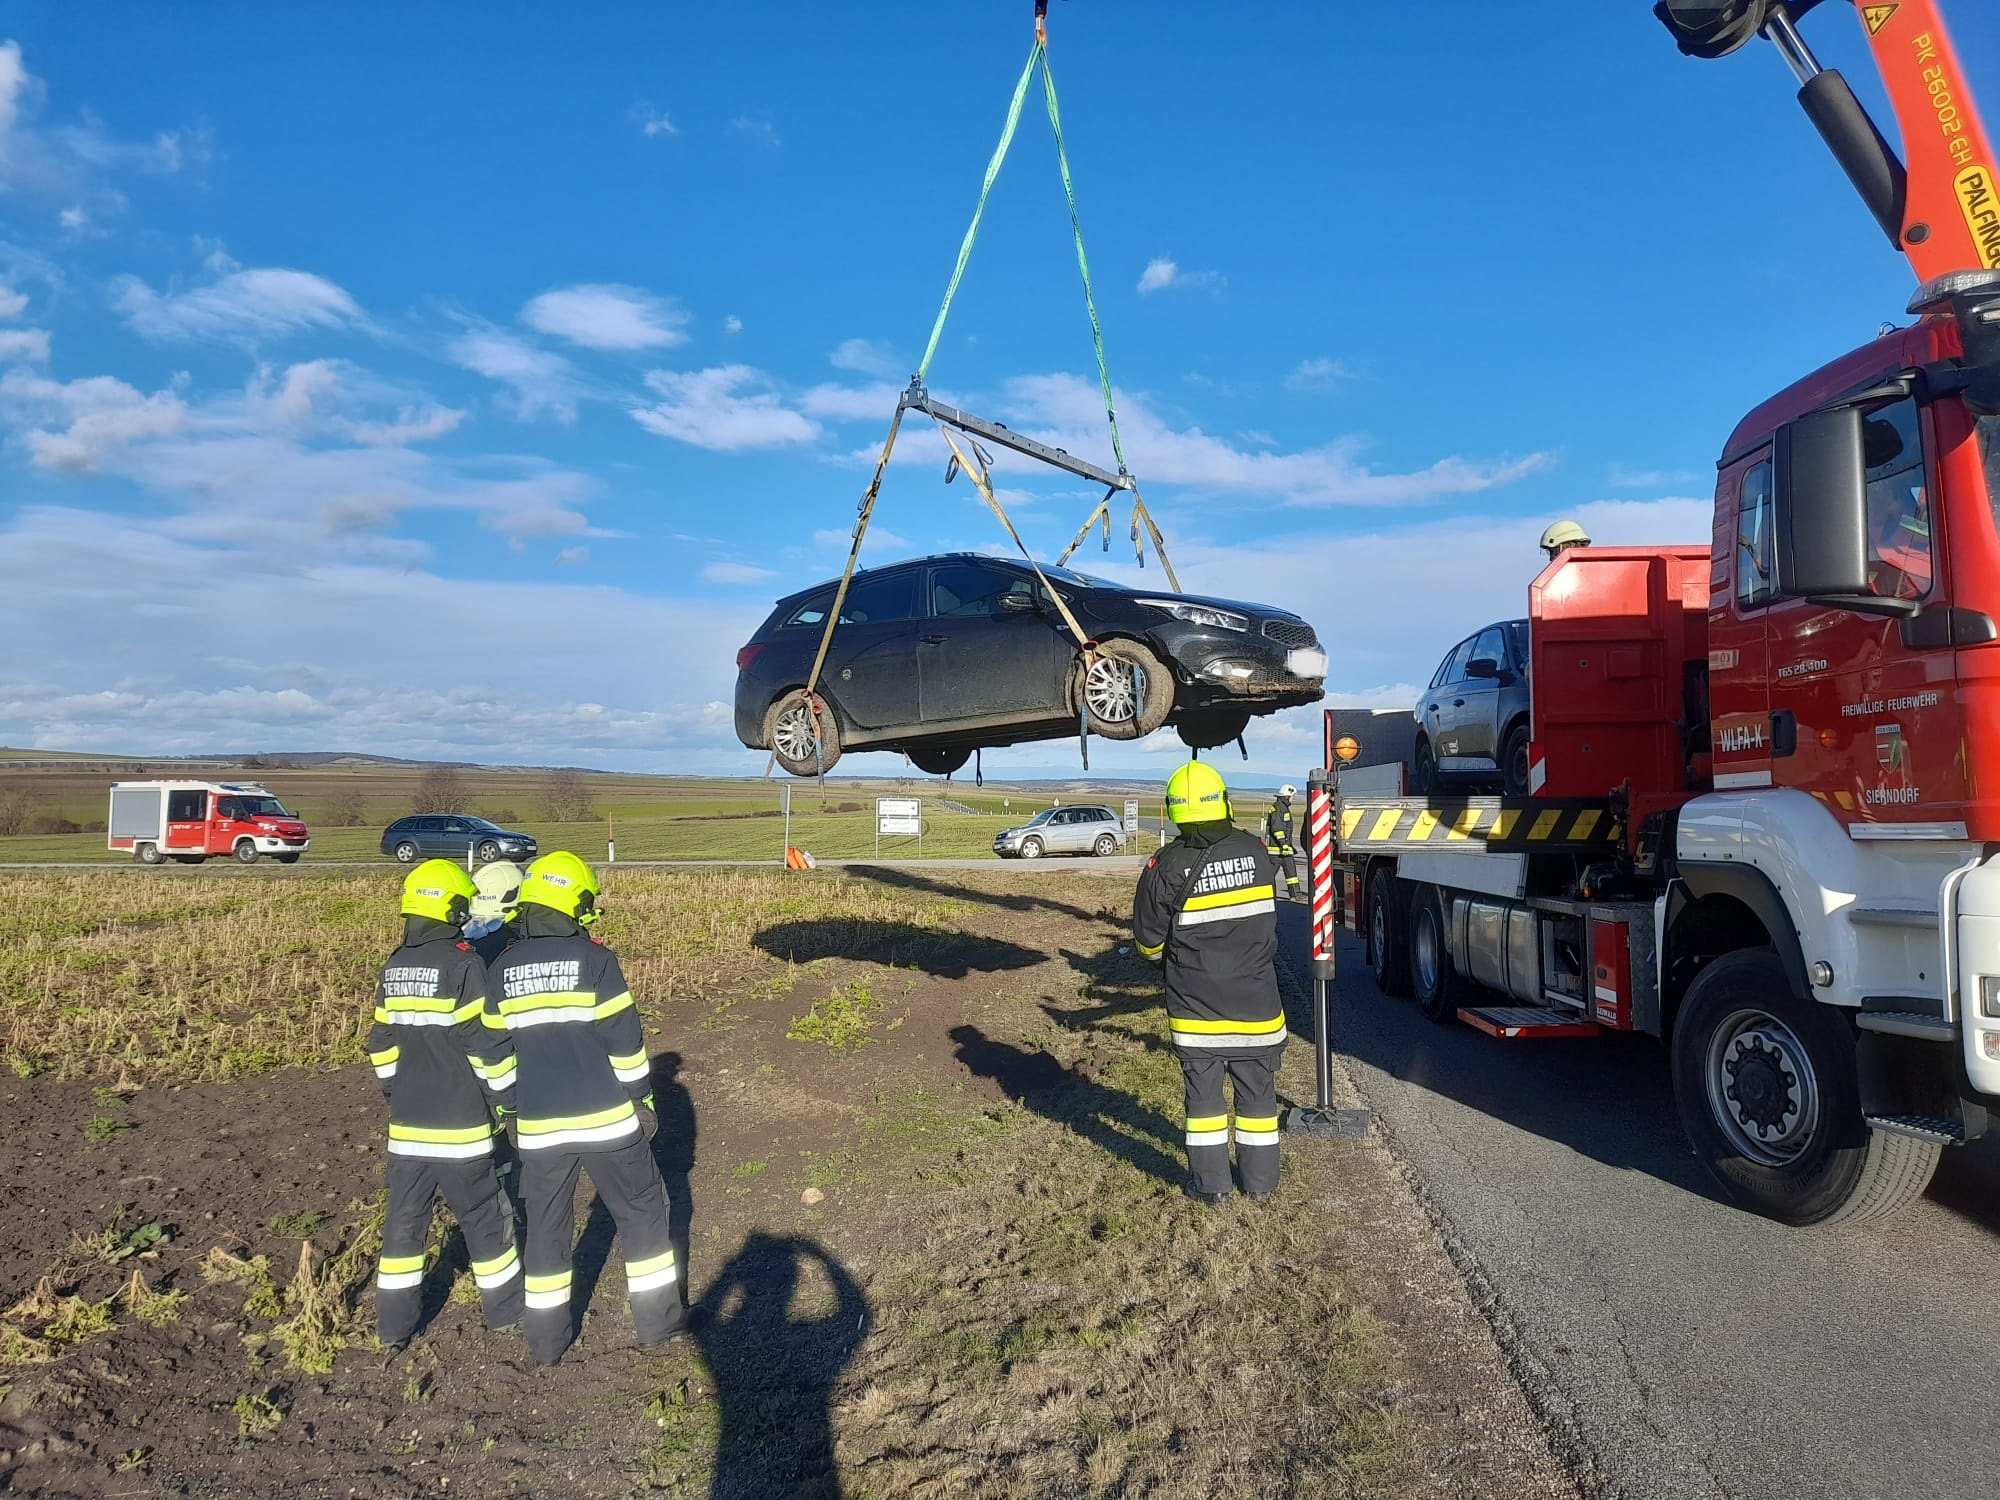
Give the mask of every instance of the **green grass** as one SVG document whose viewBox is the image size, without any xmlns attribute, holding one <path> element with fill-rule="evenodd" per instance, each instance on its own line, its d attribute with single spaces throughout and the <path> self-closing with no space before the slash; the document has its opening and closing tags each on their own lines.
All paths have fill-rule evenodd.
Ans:
<svg viewBox="0 0 2000 1500">
<path fill-rule="evenodd" d="M 794 1019 L 785 1033 L 789 1040 L 822 1042 L 838 1056 L 866 1044 L 876 1023 L 879 1004 L 871 989 L 857 981 L 836 989 L 827 996 L 814 1002 L 805 1014 Z"/>
</svg>

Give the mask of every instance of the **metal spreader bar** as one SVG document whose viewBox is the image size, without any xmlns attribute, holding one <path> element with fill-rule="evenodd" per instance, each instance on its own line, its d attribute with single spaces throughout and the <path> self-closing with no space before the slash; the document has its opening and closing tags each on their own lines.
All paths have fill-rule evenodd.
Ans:
<svg viewBox="0 0 2000 1500">
<path fill-rule="evenodd" d="M 938 401 L 918 381 L 913 380 L 900 399 L 900 409 L 920 411 L 943 423 L 1049 465 L 1116 490 L 1137 491 L 1137 481 L 1128 473 L 1115 473 L 1071 456 L 1064 450 L 1043 443 Z"/>
</svg>

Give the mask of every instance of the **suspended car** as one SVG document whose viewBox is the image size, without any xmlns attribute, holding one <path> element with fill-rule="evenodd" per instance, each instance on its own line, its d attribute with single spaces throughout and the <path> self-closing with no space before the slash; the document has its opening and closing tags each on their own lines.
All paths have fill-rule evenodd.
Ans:
<svg viewBox="0 0 2000 1500">
<path fill-rule="evenodd" d="M 1310 623 L 1269 606 L 1133 588 L 1047 564 L 1040 570 L 1095 647 L 1081 651 L 1032 566 L 976 554 L 948 554 L 857 572 L 852 581 L 812 699 L 805 690 L 837 590 L 833 580 L 784 599 L 738 654 L 735 728 L 744 746 L 769 750 L 787 773 L 809 777 L 831 768 L 845 751 L 902 751 L 926 774 L 948 775 L 966 764 L 974 750 L 1076 735 L 1086 715 L 1090 735 L 1130 741 L 1172 725 L 1189 746 L 1209 748 L 1234 742 L 1253 717 L 1320 700 L 1328 660 Z"/>
</svg>

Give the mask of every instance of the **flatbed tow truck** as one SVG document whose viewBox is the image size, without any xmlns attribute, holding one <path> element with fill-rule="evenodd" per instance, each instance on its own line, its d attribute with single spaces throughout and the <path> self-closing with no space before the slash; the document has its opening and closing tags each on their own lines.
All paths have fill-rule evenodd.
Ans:
<svg viewBox="0 0 2000 1500">
<path fill-rule="evenodd" d="M 1800 79 L 1800 101 L 1920 283 L 1908 310 L 1918 318 L 1811 374 L 1747 414 L 1720 454 L 1711 545 L 1572 549 L 1554 558 L 1530 586 L 1531 796 L 1407 797 L 1401 760 L 1369 765 L 1369 747 L 1328 724 L 1335 878 L 1381 988 L 1413 996 L 1426 1015 L 1512 1039 L 1635 1031 L 1663 1039 L 1687 1136 L 1723 1186 L 1745 1206 L 1796 1226 L 1887 1218 L 1922 1194 L 1944 1148 L 1981 1136 L 2000 1097 L 2000 369 L 2000 192 L 1992 154 L 1934 0 L 1853 5 L 1887 85 L 1909 162 L 1898 160 L 1839 74 L 1820 69 L 1796 25 L 1820 0 L 1667 3 L 1656 10 L 1688 54 L 1716 58 L 1762 35 Z"/>
</svg>

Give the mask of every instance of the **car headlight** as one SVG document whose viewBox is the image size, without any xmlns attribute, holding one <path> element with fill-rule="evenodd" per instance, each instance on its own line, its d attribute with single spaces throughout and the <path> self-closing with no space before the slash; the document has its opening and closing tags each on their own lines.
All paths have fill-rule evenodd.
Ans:
<svg viewBox="0 0 2000 1500">
<path fill-rule="evenodd" d="M 1241 633 L 1247 631 L 1250 623 L 1248 617 L 1234 612 L 1179 600 L 1142 598 L 1136 601 L 1141 605 L 1163 611 L 1182 621 L 1189 623 Z"/>
</svg>

